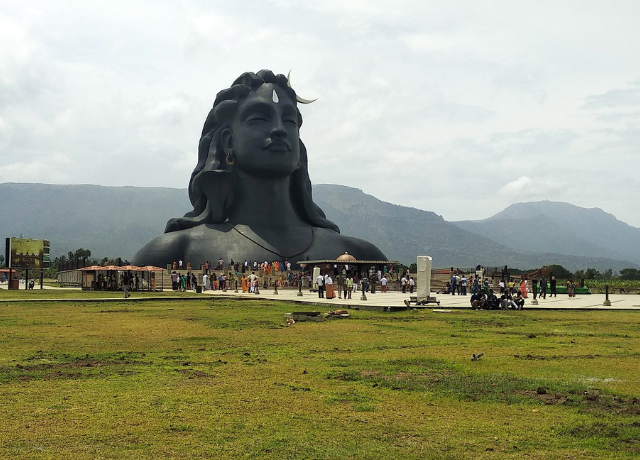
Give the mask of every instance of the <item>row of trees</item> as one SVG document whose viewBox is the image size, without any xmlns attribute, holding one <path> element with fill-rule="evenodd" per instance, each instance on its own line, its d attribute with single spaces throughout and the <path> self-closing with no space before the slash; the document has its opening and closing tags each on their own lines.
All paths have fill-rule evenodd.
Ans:
<svg viewBox="0 0 640 460">
<path fill-rule="evenodd" d="M 611 280 L 615 279 L 620 280 L 640 280 L 640 270 L 632 268 L 621 269 L 619 274 L 615 274 L 611 268 L 601 272 L 593 268 L 588 268 L 584 270 L 579 270 L 572 272 L 560 265 L 553 264 L 545 266 L 543 272 L 548 274 L 548 276 L 554 275 L 556 279 L 565 280 L 569 279 L 580 280 Z M 517 276 L 524 274 L 530 273 L 534 270 L 527 270 L 509 269 L 511 276 Z M 409 270 L 414 274 L 418 266 L 414 263 L 409 266 Z M 406 269 L 405 265 L 400 267 Z"/>
<path fill-rule="evenodd" d="M 91 250 L 80 248 L 73 251 L 69 251 L 67 255 L 56 257 L 51 261 L 49 269 L 45 273 L 46 278 L 55 278 L 58 271 L 77 268 L 94 265 L 129 265 L 128 261 L 124 261 L 120 258 L 111 258 L 105 257 L 101 260 L 91 259 Z"/>
<path fill-rule="evenodd" d="M 548 265 L 546 268 L 549 274 L 553 274 L 558 279 L 571 279 L 578 280 L 582 279 L 587 280 L 609 280 L 613 279 L 630 280 L 640 280 L 640 270 L 632 268 L 621 269 L 619 274 L 614 274 L 613 270 L 610 268 L 602 272 L 599 271 L 594 268 L 588 268 L 584 270 L 578 270 L 575 272 L 571 272 L 560 265 Z"/>
<path fill-rule="evenodd" d="M 620 271 L 620 278 L 624 280 L 640 280 L 640 270 L 632 268 L 625 268 Z"/>
</svg>

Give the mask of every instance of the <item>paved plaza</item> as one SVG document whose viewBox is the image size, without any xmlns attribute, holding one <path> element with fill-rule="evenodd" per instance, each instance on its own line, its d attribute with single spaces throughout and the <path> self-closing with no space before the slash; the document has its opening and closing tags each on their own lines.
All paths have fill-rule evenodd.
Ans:
<svg viewBox="0 0 640 460">
<path fill-rule="evenodd" d="M 395 291 L 391 291 L 384 293 L 378 291 L 374 294 L 367 293 L 367 300 L 360 300 L 361 292 L 352 293 L 352 299 L 333 299 L 319 298 L 317 293 L 303 289 L 303 297 L 298 296 L 298 291 L 291 289 L 278 290 L 278 295 L 274 294 L 274 289 L 260 289 L 260 294 L 236 293 L 232 290 L 224 291 L 206 291 L 203 295 L 246 298 L 246 299 L 257 298 L 295 302 L 305 305 L 321 307 L 325 309 L 356 309 L 366 307 L 372 308 L 377 307 L 381 309 L 405 307 L 404 300 L 409 300 L 411 295 Z M 525 309 L 590 309 L 613 310 L 640 310 L 640 295 L 610 295 L 611 306 L 604 306 L 605 294 L 590 294 L 570 298 L 566 295 L 539 300 L 539 305 L 531 305 L 532 297 L 526 298 Z M 429 304 L 418 308 L 444 309 L 470 309 L 469 296 L 438 295 L 432 292 L 432 294 L 440 304 Z M 411 303 L 411 308 L 415 307 L 415 303 Z"/>
<path fill-rule="evenodd" d="M 260 294 L 244 293 L 240 292 L 235 293 L 233 289 L 225 291 L 213 290 L 206 291 L 201 294 L 194 293 L 189 298 L 200 298 L 204 296 L 212 298 L 227 298 L 276 300 L 300 304 L 295 310 L 303 311 L 316 309 L 321 311 L 337 309 L 378 309 L 382 310 L 401 309 L 405 307 L 404 300 L 410 300 L 411 294 L 404 294 L 398 291 L 367 293 L 367 300 L 361 300 L 361 291 L 352 294 L 352 299 L 341 299 L 337 297 L 333 299 L 319 298 L 317 292 L 311 292 L 307 289 L 303 289 L 302 296 L 298 296 L 298 290 L 290 289 L 279 289 L 276 295 L 273 288 L 260 289 Z M 605 294 L 579 295 L 571 299 L 565 294 L 557 297 L 550 297 L 538 300 L 538 305 L 532 305 L 532 296 L 526 299 L 525 309 L 586 309 L 609 310 L 640 310 L 640 295 L 609 295 L 611 306 L 604 306 Z M 432 294 L 440 304 L 429 304 L 417 308 L 442 309 L 470 309 L 469 296 Z M 77 298 L 64 300 L 69 301 L 85 301 L 89 299 L 83 296 L 83 291 L 78 288 L 60 288 L 44 286 L 45 290 L 61 290 L 77 292 Z M 124 300 L 120 292 L 113 292 L 113 297 L 101 299 L 91 299 L 91 301 L 120 301 Z M 162 292 L 158 292 L 153 296 L 145 295 L 137 300 L 168 299 Z M 0 302 L 7 301 L 13 301 L 24 302 L 30 299 L 5 300 L 0 292 Z M 127 301 L 136 302 L 136 291 L 131 291 L 131 296 Z M 33 301 L 47 301 L 46 297 L 39 297 Z M 0 284 L 0 289 L 7 289 L 7 283 Z M 410 303 L 411 308 L 416 307 L 415 303 Z M 58 299 L 51 299 L 51 301 L 65 301 Z M 40 290 L 38 285 L 35 290 Z"/>
</svg>

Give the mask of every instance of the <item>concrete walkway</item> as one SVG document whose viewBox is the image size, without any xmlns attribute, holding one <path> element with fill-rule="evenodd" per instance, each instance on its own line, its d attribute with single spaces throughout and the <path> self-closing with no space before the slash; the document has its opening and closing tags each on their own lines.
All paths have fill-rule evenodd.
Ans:
<svg viewBox="0 0 640 460">
<path fill-rule="evenodd" d="M 361 292 L 353 293 L 352 298 L 348 300 L 336 298 L 332 299 L 319 298 L 317 294 L 303 289 L 303 296 L 298 296 L 298 290 L 278 290 L 278 295 L 274 294 L 273 288 L 260 290 L 260 294 L 236 293 L 232 290 L 226 291 L 207 291 L 202 294 L 214 297 L 236 297 L 248 299 L 257 298 L 294 302 L 309 306 L 317 306 L 326 309 L 356 309 L 360 308 L 393 309 L 405 307 L 404 300 L 409 300 L 411 295 L 395 291 L 384 293 L 377 291 L 376 294 L 367 293 L 367 300 L 360 300 Z M 592 294 L 570 298 L 566 295 L 539 300 L 539 305 L 531 305 L 532 297 L 525 299 L 525 309 L 587 309 L 610 310 L 640 310 L 640 295 L 610 295 L 611 306 L 604 306 L 605 294 Z M 441 305 L 431 304 L 418 308 L 443 309 L 470 309 L 469 296 L 436 295 L 432 294 Z M 415 303 L 411 303 L 410 308 L 415 307 Z"/>
<path fill-rule="evenodd" d="M 293 289 L 278 290 L 278 294 L 274 294 L 273 288 L 259 290 L 261 294 L 237 293 L 233 290 L 221 291 L 206 291 L 201 294 L 194 293 L 190 296 L 171 297 L 159 292 L 152 296 L 137 297 L 135 291 L 131 292 L 131 297 L 126 301 L 177 300 L 215 298 L 262 299 L 266 300 L 292 302 L 299 304 L 296 310 L 305 311 L 317 309 L 325 310 L 344 309 L 361 309 L 394 310 L 406 309 L 404 301 L 410 299 L 411 294 L 403 294 L 397 291 L 367 293 L 367 300 L 361 300 L 361 291 L 352 294 L 352 299 L 333 299 L 319 298 L 316 293 L 303 288 L 303 296 L 298 296 L 298 291 Z M 610 295 L 611 306 L 604 306 L 605 294 L 590 294 L 569 298 L 566 294 L 551 298 L 539 299 L 539 305 L 532 305 L 532 297 L 527 298 L 524 309 L 578 309 L 613 310 L 640 310 L 640 295 Z M 77 297 L 66 299 L 49 299 L 45 298 L 23 299 L 4 299 L 0 292 L 0 302 L 15 302 L 36 301 L 40 302 L 53 301 L 104 302 L 125 300 L 120 293 L 113 292 L 113 297 L 105 298 L 91 298 L 83 296 L 83 291 L 78 288 L 60 288 L 45 286 L 46 290 L 54 290 L 77 291 Z M 429 304 L 417 308 L 442 309 L 470 309 L 469 296 L 438 295 L 431 293 L 441 304 Z M 0 289 L 6 289 L 6 284 L 0 284 Z M 412 302 L 410 308 L 417 307 Z"/>
</svg>

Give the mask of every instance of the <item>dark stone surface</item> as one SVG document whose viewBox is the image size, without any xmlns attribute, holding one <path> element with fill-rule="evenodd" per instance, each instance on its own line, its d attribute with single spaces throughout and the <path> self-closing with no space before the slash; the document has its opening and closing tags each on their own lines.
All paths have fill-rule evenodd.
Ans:
<svg viewBox="0 0 640 460">
<path fill-rule="evenodd" d="M 198 162 L 189 183 L 189 196 L 194 209 L 181 218 L 170 219 L 163 234 L 148 243 L 133 257 L 132 264 L 162 266 L 180 259 L 196 267 L 208 260 L 214 262 L 221 258 L 226 261 L 253 261 L 333 259 L 347 251 L 359 260 L 388 260 L 377 247 L 366 241 L 341 235 L 337 226 L 326 218 L 322 210 L 313 202 L 306 149 L 299 137 L 299 130 L 302 120 L 297 104 L 300 100 L 288 83 L 287 77 L 263 70 L 257 74 L 247 73 L 240 76 L 231 87 L 220 92 L 205 122 L 198 150 Z"/>
</svg>

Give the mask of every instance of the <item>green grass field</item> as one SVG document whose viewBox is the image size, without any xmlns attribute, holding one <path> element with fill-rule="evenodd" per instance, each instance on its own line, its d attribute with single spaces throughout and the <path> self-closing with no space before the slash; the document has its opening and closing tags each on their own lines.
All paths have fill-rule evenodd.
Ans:
<svg viewBox="0 0 640 460">
<path fill-rule="evenodd" d="M 88 297 L 86 303 L 0 303 L 0 458 L 58 459 L 63 458 L 271 458 L 276 459 L 401 458 L 638 458 L 640 454 L 640 312 L 587 311 L 461 311 L 445 314 L 427 310 L 390 313 L 352 311 L 352 318 L 285 325 L 283 314 L 305 307 L 272 302 L 230 300 L 119 302 L 101 303 Z M 485 353 L 478 361 L 471 361 L 472 353 Z"/>
<path fill-rule="evenodd" d="M 22 289 L 20 290 L 0 290 L 0 302 L 3 300 L 24 300 L 51 299 L 57 299 L 61 300 L 68 299 L 76 299 L 80 298 L 89 300 L 90 299 L 121 298 L 125 299 L 123 291 L 83 291 L 79 289 L 51 289 L 39 290 L 41 289 L 27 290 Z M 191 297 L 197 294 L 193 291 L 187 291 L 183 292 L 179 291 L 165 290 L 164 292 L 142 291 L 131 291 L 131 295 L 137 299 L 141 298 L 158 297 Z"/>
</svg>

